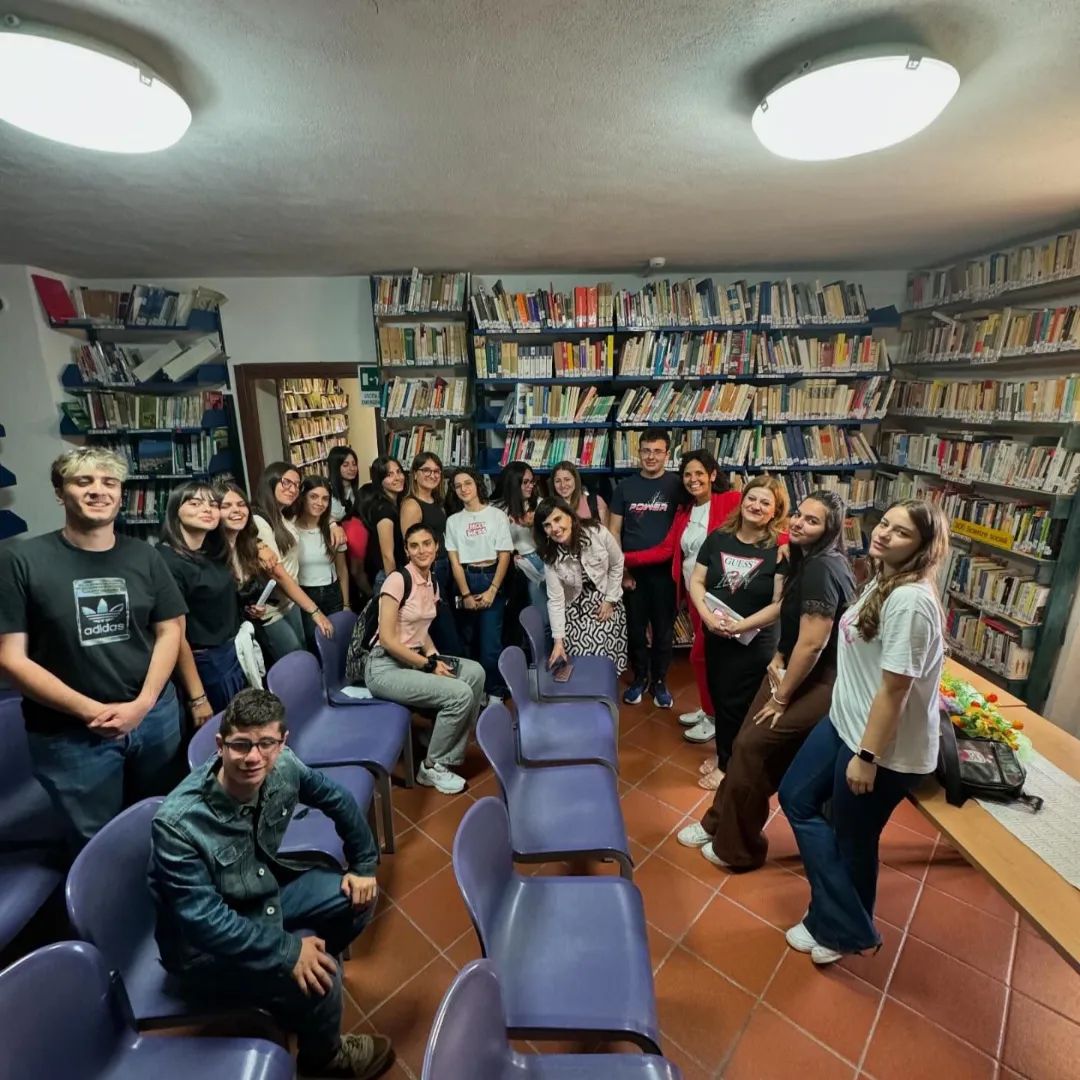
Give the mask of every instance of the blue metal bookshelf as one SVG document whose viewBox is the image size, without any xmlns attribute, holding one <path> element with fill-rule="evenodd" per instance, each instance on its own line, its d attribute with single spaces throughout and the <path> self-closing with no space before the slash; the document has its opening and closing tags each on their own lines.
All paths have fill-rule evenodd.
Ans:
<svg viewBox="0 0 1080 1080">
<path fill-rule="evenodd" d="M 0 510 L 0 540 L 5 540 L 23 533 L 27 531 L 27 523 L 13 511 L 5 508 Z M 10 488 L 16 486 L 16 477 L 14 473 L 0 465 L 0 488 Z M 0 438 L 6 437 L 6 429 L 0 423 Z"/>
</svg>

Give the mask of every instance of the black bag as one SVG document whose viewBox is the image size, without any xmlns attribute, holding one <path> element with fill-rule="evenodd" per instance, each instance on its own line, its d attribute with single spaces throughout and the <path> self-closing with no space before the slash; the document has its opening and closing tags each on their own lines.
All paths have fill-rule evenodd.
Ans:
<svg viewBox="0 0 1080 1080">
<path fill-rule="evenodd" d="M 937 775 L 950 805 L 961 806 L 970 797 L 1008 802 L 1021 801 L 1035 813 L 1044 805 L 1041 797 L 1026 795 L 1023 790 L 1027 774 L 1014 752 L 1008 745 L 996 740 L 968 736 L 959 732 L 946 711 L 940 711 L 940 745 Z"/>
</svg>

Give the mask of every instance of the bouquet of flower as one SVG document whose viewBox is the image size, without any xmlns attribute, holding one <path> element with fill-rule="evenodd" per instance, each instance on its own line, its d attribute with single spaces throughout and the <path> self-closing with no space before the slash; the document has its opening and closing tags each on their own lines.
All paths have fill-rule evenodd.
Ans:
<svg viewBox="0 0 1080 1080">
<path fill-rule="evenodd" d="M 993 693 L 984 696 L 968 683 L 944 672 L 940 679 L 939 696 L 941 708 L 948 713 L 955 727 L 968 737 L 980 737 L 1002 742 L 1015 751 L 1022 760 L 1031 753 L 1031 741 L 1022 733 L 1023 721 L 1019 718 L 1010 721 L 995 705 L 998 697 Z"/>
</svg>

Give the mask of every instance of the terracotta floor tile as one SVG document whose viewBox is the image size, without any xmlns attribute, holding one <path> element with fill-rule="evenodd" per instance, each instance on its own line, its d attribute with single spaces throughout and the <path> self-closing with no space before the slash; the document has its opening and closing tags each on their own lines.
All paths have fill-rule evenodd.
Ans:
<svg viewBox="0 0 1080 1080">
<path fill-rule="evenodd" d="M 628 744 L 621 747 L 619 753 L 619 778 L 634 786 L 662 763 L 662 759 L 636 745 Z"/>
<path fill-rule="evenodd" d="M 680 946 L 675 949 L 656 974 L 655 983 L 661 1030 L 711 1072 L 715 1072 L 731 1049 L 754 1005 L 754 999 Z"/>
<path fill-rule="evenodd" d="M 844 1062 L 780 1016 L 768 1009 L 758 1006 L 724 1071 L 725 1080 L 762 1080 L 767 1077 L 797 1077 L 801 1080 L 846 1080 L 852 1076 L 853 1066 Z"/>
<path fill-rule="evenodd" d="M 398 899 L 449 864 L 450 856 L 417 828 L 412 828 L 397 837 L 397 853 L 384 858 L 378 869 L 377 874 L 381 889 L 393 899 Z"/>
<path fill-rule="evenodd" d="M 645 722 L 645 716 L 631 707 L 623 706 L 620 710 L 619 735 L 618 740 L 621 749 L 629 741 L 634 730 L 641 724 Z"/>
<path fill-rule="evenodd" d="M 920 881 L 925 875 L 926 868 L 934 849 L 934 840 L 898 824 L 891 820 L 881 835 L 879 854 L 881 861 L 906 874 Z"/>
<path fill-rule="evenodd" d="M 433 788 L 417 784 L 412 788 L 394 788 L 392 802 L 396 810 L 413 824 L 436 812 L 445 808 L 449 802 L 463 799 L 464 795 L 452 796 L 442 795 Z"/>
<path fill-rule="evenodd" d="M 928 1017 L 949 1031 L 988 1053 L 996 1053 L 1006 998 L 1006 985 L 910 936 L 906 939 L 888 991 L 889 995 Z"/>
<path fill-rule="evenodd" d="M 630 745 L 636 746 L 660 758 L 664 759 L 677 748 L 678 742 L 681 738 L 680 733 L 682 729 L 678 725 L 667 725 L 663 723 L 650 720 L 646 721 L 636 727 L 634 731 L 627 740 Z M 677 732 L 673 727 L 679 727 Z"/>
<path fill-rule="evenodd" d="M 931 823 L 913 803 L 906 799 L 901 801 L 895 809 L 890 819 L 891 821 L 904 826 L 928 838 L 936 839 L 940 834 L 936 826 Z"/>
<path fill-rule="evenodd" d="M 802 862 L 794 835 L 783 811 L 779 811 L 771 817 L 764 831 L 769 844 L 768 859 L 794 872 L 802 872 Z"/>
<path fill-rule="evenodd" d="M 343 984 L 361 1012 L 366 1015 L 393 994 L 419 970 L 433 960 L 437 954 L 435 949 L 398 909 L 392 907 L 372 921 L 351 947 L 351 959 L 344 963 Z"/>
<path fill-rule="evenodd" d="M 490 773 L 478 781 L 470 783 L 464 794 L 476 802 L 485 797 L 502 798 L 501 790 L 494 773 Z"/>
<path fill-rule="evenodd" d="M 968 863 L 958 851 L 944 844 L 939 844 L 927 874 L 925 884 L 965 902 L 985 913 L 1006 920 L 1015 917 L 1015 908 L 996 888 L 984 874 Z"/>
<path fill-rule="evenodd" d="M 441 949 L 446 949 L 466 931 L 471 928 L 471 921 L 456 881 L 452 867 L 448 866 L 398 901 L 398 907 Z"/>
<path fill-rule="evenodd" d="M 684 770 L 666 762 L 660 765 L 639 783 L 638 789 L 679 810 L 684 814 L 689 814 L 705 801 L 707 794 L 703 789 L 699 788 L 692 777 Z"/>
<path fill-rule="evenodd" d="M 669 754 L 668 762 L 691 774 L 695 786 L 700 773 L 700 766 L 707 757 L 715 757 L 715 747 L 711 742 L 707 744 L 696 744 L 680 738 L 678 746 Z"/>
<path fill-rule="evenodd" d="M 762 992 L 788 947 L 777 929 L 732 903 L 721 893 L 715 896 L 689 930 L 680 944 L 727 975 L 754 995 Z"/>
<path fill-rule="evenodd" d="M 882 947 L 875 953 L 847 956 L 837 965 L 877 988 L 883 990 L 891 974 L 903 937 L 902 931 L 878 917 L 875 922 L 882 939 Z"/>
<path fill-rule="evenodd" d="M 475 741 L 469 742 L 464 763 L 454 769 L 468 781 L 470 786 L 479 782 L 492 773 L 491 765 L 483 751 Z"/>
<path fill-rule="evenodd" d="M 1013 988 L 1075 1022 L 1080 1024 L 1080 975 L 1039 934 L 1019 933 L 1011 982 Z"/>
<path fill-rule="evenodd" d="M 666 1032 L 661 1033 L 661 1046 L 665 1058 L 680 1069 L 683 1080 L 712 1080 L 714 1073 L 705 1069 L 683 1049 L 675 1044 L 668 1036 Z"/>
<path fill-rule="evenodd" d="M 1015 992 L 1010 1000 L 1009 1016 L 1002 1058 L 1003 1062 L 1032 1080 L 1058 1080 L 1075 1075 L 1080 1063 L 1080 1026 L 1021 994 Z"/>
<path fill-rule="evenodd" d="M 891 999 L 887 999 L 871 1040 L 863 1068 L 878 1080 L 915 1080 L 923 1078 L 940 1077 L 952 1080 L 990 1080 L 994 1075 L 994 1061 L 952 1036 L 929 1020 Z"/>
<path fill-rule="evenodd" d="M 419 1077 L 429 1034 L 437 1008 L 456 973 L 452 965 L 439 956 L 421 970 L 392 997 L 367 1018 L 376 1030 L 392 1039 L 397 1059 Z"/>
<path fill-rule="evenodd" d="M 683 817 L 680 813 L 635 788 L 621 799 L 623 815 L 628 837 L 651 851 L 679 824 Z"/>
<path fill-rule="evenodd" d="M 419 826 L 422 831 L 449 853 L 452 853 L 453 841 L 460 821 L 473 804 L 472 799 L 462 797 L 449 800 L 445 805 L 423 819 Z"/>
<path fill-rule="evenodd" d="M 445 950 L 445 954 L 452 964 L 459 969 L 472 960 L 482 958 L 482 952 L 475 931 L 471 928 Z"/>
<path fill-rule="evenodd" d="M 1007 978 L 1016 928 L 1010 923 L 1001 922 L 990 917 L 974 918 L 971 907 L 934 889 L 924 889 L 909 928 L 909 934 L 975 967 L 1003 983 Z"/>
<path fill-rule="evenodd" d="M 785 930 L 801 921 L 809 901 L 809 887 L 806 880 L 777 866 L 767 864 L 760 869 L 746 873 L 732 875 L 724 887 L 724 895 L 752 911 L 781 930 Z"/>
<path fill-rule="evenodd" d="M 913 878 L 885 864 L 879 864 L 879 871 L 875 913 L 888 922 L 900 927 L 906 927 L 919 894 L 921 884 Z"/>
<path fill-rule="evenodd" d="M 715 888 L 721 886 L 725 878 L 729 876 L 729 872 L 708 862 L 700 853 L 700 849 L 682 846 L 677 839 L 677 834 L 684 826 L 697 822 L 698 817 L 688 817 L 678 825 L 678 829 L 666 838 L 656 850 L 656 853 L 673 863 L 710 887 Z"/>
<path fill-rule="evenodd" d="M 635 870 L 634 882 L 641 892 L 644 902 L 646 919 L 667 935 L 676 939 L 681 938 L 708 902 L 714 890 L 658 855 L 652 854 Z"/>
<path fill-rule="evenodd" d="M 651 923 L 647 923 L 646 927 L 649 944 L 649 950 L 654 974 L 670 952 L 676 941 L 662 932 Z"/>
<path fill-rule="evenodd" d="M 765 1001 L 803 1029 L 853 1063 L 859 1061 L 881 1000 L 880 991 L 835 965 L 818 967 L 805 955 L 789 949 L 765 996 Z"/>
</svg>

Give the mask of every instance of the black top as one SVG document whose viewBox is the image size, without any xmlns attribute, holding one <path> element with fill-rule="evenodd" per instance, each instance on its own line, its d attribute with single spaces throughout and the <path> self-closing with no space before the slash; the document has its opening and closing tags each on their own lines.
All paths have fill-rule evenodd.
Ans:
<svg viewBox="0 0 1080 1080">
<path fill-rule="evenodd" d="M 186 626 L 186 638 L 192 649 L 209 648 L 224 644 L 236 637 L 240 624 L 240 611 L 235 580 L 228 565 L 202 556 L 186 557 L 163 543 L 158 549 L 174 579 L 188 607 Z"/>
<path fill-rule="evenodd" d="M 391 521 L 393 530 L 393 554 L 395 567 L 403 567 L 406 561 L 398 511 L 389 501 L 383 498 L 378 498 L 373 500 L 369 510 L 367 525 L 370 535 L 365 562 L 365 569 L 370 581 L 374 582 L 375 576 L 384 569 L 378 533 L 378 524 L 385 519 Z"/>
<path fill-rule="evenodd" d="M 625 552 L 646 550 L 664 541 L 672 525 L 682 485 L 677 473 L 666 471 L 661 477 L 649 479 L 637 474 L 627 477 L 616 487 L 610 506 L 610 513 L 622 517 L 621 546 Z"/>
<path fill-rule="evenodd" d="M 433 534 L 438 542 L 438 556 L 445 556 L 444 540 L 447 516 L 443 505 L 436 501 L 427 502 L 410 495 L 405 498 L 416 501 L 421 511 L 421 523 L 427 527 Z"/>
<path fill-rule="evenodd" d="M 783 573 L 786 565 L 779 562 L 779 548 L 775 545 L 765 547 L 744 543 L 733 533 L 717 530 L 708 536 L 698 552 L 697 563 L 706 567 L 706 590 L 742 616 L 747 618 L 773 602 L 775 576 Z M 776 627 L 764 627 L 752 641 L 754 648 L 775 648 Z"/>
<path fill-rule="evenodd" d="M 150 544 L 119 534 L 108 551 L 89 551 L 74 547 L 58 531 L 8 548 L 0 554 L 0 633 L 27 633 L 27 655 L 71 688 L 103 703 L 129 702 L 140 694 L 155 643 L 153 625 L 186 614 L 187 607 L 161 556 Z M 80 719 L 24 697 L 23 711 L 28 731 L 48 733 L 85 727 Z"/>
<path fill-rule="evenodd" d="M 802 564 L 797 581 L 784 597 L 781 606 L 779 652 L 787 662 L 798 638 L 800 618 L 803 614 L 820 615 L 832 618 L 834 622 L 828 643 L 818 659 L 815 669 L 819 671 L 835 670 L 838 632 L 840 617 L 855 595 L 856 587 L 853 575 L 846 557 L 839 553 L 829 553 L 811 557 Z"/>
</svg>

